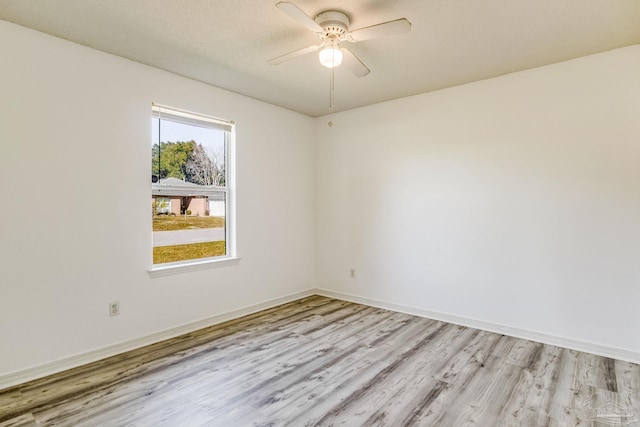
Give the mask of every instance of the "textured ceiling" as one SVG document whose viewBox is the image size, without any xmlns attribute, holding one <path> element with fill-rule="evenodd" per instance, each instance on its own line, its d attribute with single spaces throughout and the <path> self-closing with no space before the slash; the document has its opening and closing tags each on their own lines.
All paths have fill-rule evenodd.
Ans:
<svg viewBox="0 0 640 427">
<path fill-rule="evenodd" d="M 291 0 L 312 17 L 328 9 L 344 11 L 351 19 L 351 29 L 405 17 L 413 24 L 411 33 L 349 45 L 350 49 L 372 70 L 367 77 L 357 78 L 343 66 L 335 70 L 335 111 L 339 111 L 497 76 L 634 44 L 640 43 L 640 0 Z M 0 0 L 0 18 L 107 52 L 147 64 L 312 116 L 329 113 L 329 70 L 320 65 L 314 53 L 276 66 L 266 64 L 269 59 L 318 42 L 317 38 L 275 7 L 275 0 Z"/>
</svg>

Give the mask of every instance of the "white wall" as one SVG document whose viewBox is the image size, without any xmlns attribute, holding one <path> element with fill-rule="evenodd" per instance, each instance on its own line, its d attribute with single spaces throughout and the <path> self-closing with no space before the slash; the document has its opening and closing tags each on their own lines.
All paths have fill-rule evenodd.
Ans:
<svg viewBox="0 0 640 427">
<path fill-rule="evenodd" d="M 432 93 L 366 107 L 332 116 L 333 127 L 327 127 L 327 117 L 317 119 L 317 233 L 318 285 L 333 292 L 414 311 L 459 318 L 470 324 L 497 326 L 496 330 L 511 330 L 529 336 L 566 337 L 571 345 L 582 342 L 640 360 L 640 308 L 640 45 Z M 356 269 L 356 278 L 349 278 L 350 268 Z"/>
<path fill-rule="evenodd" d="M 0 376 L 144 336 L 173 327 L 312 288 L 315 281 L 313 119 L 181 77 L 0 21 L 0 201 Z M 151 265 L 150 168 L 150 106 L 154 102 L 233 120 L 237 123 L 237 243 L 241 263 L 235 266 L 151 279 L 146 271 Z M 121 302 L 121 316 L 109 318 L 108 301 Z"/>
</svg>

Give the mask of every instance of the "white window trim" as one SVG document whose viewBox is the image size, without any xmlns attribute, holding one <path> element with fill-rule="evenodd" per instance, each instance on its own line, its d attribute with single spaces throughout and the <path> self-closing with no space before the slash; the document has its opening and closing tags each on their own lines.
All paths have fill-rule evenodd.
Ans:
<svg viewBox="0 0 640 427">
<path fill-rule="evenodd" d="M 221 267 L 236 265 L 240 262 L 242 258 L 229 256 L 230 257 L 203 258 L 191 261 L 181 261 L 174 263 L 170 263 L 158 264 L 149 269 L 148 272 L 151 278 L 163 277 L 178 274 L 189 272 L 198 271 Z"/>
<path fill-rule="evenodd" d="M 179 261 L 170 263 L 154 264 L 147 270 L 151 278 L 163 277 L 171 275 L 214 268 L 237 265 L 242 258 L 238 257 L 236 253 L 235 181 L 235 125 L 234 121 L 228 121 L 160 105 L 153 103 L 152 108 L 152 117 L 156 117 L 198 126 L 197 121 L 206 122 L 205 126 L 225 131 L 225 166 L 226 176 L 225 187 L 219 190 L 226 192 L 226 200 L 225 207 L 226 213 L 225 222 L 226 256 Z M 233 159 L 233 165 L 228 159 Z"/>
</svg>

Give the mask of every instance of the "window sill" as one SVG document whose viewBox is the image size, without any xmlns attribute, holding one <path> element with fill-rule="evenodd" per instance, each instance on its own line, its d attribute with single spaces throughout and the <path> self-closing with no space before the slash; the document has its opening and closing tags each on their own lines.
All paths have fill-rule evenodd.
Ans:
<svg viewBox="0 0 640 427">
<path fill-rule="evenodd" d="M 216 259 L 195 260 L 191 262 L 170 263 L 153 266 L 148 272 L 151 278 L 161 277 L 195 271 L 205 270 L 208 269 L 236 265 L 240 262 L 241 258 L 237 257 L 226 257 L 228 258 Z"/>
</svg>

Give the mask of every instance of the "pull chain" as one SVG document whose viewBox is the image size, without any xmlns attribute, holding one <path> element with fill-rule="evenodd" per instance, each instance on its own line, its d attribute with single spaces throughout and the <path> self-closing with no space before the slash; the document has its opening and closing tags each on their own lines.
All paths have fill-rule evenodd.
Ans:
<svg viewBox="0 0 640 427">
<path fill-rule="evenodd" d="M 332 119 L 334 104 L 334 68 L 330 68 L 330 97 L 329 95 L 330 106 L 329 104 L 330 109 L 329 116 L 330 114 L 330 119 L 327 126 L 332 127 L 333 125 Z"/>
</svg>

